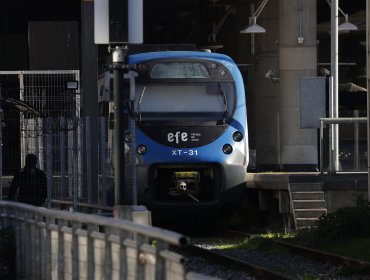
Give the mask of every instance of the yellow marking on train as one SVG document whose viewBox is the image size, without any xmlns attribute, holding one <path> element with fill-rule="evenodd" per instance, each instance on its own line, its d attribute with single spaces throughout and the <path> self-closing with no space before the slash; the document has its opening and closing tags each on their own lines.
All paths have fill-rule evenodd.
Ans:
<svg viewBox="0 0 370 280">
<path fill-rule="evenodd" d="M 199 177 L 199 172 L 195 171 L 183 171 L 181 172 L 174 172 L 176 178 L 195 178 Z"/>
</svg>

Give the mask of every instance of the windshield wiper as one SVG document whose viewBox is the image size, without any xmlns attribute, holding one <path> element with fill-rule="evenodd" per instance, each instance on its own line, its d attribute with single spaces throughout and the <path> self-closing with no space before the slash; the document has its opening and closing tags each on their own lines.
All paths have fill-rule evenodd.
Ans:
<svg viewBox="0 0 370 280">
<path fill-rule="evenodd" d="M 219 93 L 220 93 L 222 98 L 223 98 L 224 105 L 224 109 L 222 117 L 221 124 L 224 124 L 226 119 L 228 115 L 228 106 L 227 99 L 224 89 L 222 87 L 220 82 L 218 82 L 219 89 Z"/>
<path fill-rule="evenodd" d="M 143 87 L 143 89 L 140 95 L 137 106 L 137 117 L 139 121 L 140 123 L 141 121 L 141 104 L 144 94 L 144 93 L 146 89 L 146 87 Z"/>
</svg>

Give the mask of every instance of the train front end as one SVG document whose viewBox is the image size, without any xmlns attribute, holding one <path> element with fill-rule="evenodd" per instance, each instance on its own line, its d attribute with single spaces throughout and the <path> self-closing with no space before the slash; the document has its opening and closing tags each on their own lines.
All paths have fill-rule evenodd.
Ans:
<svg viewBox="0 0 370 280">
<path fill-rule="evenodd" d="M 136 116 L 137 185 L 139 202 L 145 204 L 151 209 L 159 208 L 168 209 L 204 209 L 212 207 L 221 207 L 227 203 L 232 204 L 240 199 L 246 188 L 246 173 L 248 162 L 248 139 L 244 85 L 238 68 L 230 58 L 224 55 L 201 52 L 157 52 L 132 55 L 129 62 L 137 65 L 135 112 Z"/>
</svg>

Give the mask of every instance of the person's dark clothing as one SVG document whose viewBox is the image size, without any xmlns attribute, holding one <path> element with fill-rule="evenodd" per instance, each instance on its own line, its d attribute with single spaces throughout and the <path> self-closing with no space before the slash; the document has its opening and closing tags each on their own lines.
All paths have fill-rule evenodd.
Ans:
<svg viewBox="0 0 370 280">
<path fill-rule="evenodd" d="M 46 199 L 47 193 L 47 181 L 45 173 L 41 170 L 35 167 L 27 165 L 15 175 L 11 184 L 9 191 L 8 199 L 13 201 L 18 189 L 18 201 L 21 202 L 34 205 L 39 206 L 43 205 Z"/>
</svg>

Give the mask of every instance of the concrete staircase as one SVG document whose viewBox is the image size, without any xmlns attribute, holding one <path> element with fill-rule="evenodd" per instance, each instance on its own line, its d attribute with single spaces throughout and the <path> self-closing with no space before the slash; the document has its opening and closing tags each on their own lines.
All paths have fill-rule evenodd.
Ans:
<svg viewBox="0 0 370 280">
<path fill-rule="evenodd" d="M 289 190 L 292 210 L 296 229 L 298 229 L 316 226 L 316 223 L 321 215 L 327 213 L 326 205 L 324 196 L 324 192 L 322 190 L 322 185 L 319 183 L 290 183 Z"/>
</svg>

